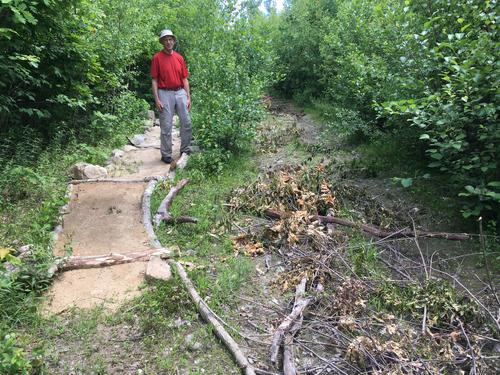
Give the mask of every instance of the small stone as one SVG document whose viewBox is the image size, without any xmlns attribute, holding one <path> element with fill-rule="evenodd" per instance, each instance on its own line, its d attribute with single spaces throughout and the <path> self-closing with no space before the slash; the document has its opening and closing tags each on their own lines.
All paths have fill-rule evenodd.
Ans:
<svg viewBox="0 0 500 375">
<path fill-rule="evenodd" d="M 74 179 L 79 180 L 96 179 L 107 178 L 108 174 L 106 169 L 100 166 L 94 165 L 87 163 L 80 162 L 74 165 L 71 170 Z"/>
<path fill-rule="evenodd" d="M 33 247 L 32 243 L 27 245 L 24 245 L 18 248 L 18 257 L 22 259 L 30 255 L 32 251 Z"/>
<path fill-rule="evenodd" d="M 148 263 L 145 276 L 149 279 L 160 280 L 167 280 L 171 278 L 171 273 L 170 266 L 158 255 L 156 255 L 151 257 Z"/>
<path fill-rule="evenodd" d="M 190 149 L 192 153 L 197 153 L 201 152 L 201 151 L 200 147 L 196 145 L 192 145 L 191 147 L 190 145 Z"/>
<path fill-rule="evenodd" d="M 185 256 L 195 256 L 196 254 L 196 253 L 193 249 L 189 249 L 183 252 L 184 257 Z"/>
<path fill-rule="evenodd" d="M 115 159 L 118 159 L 123 157 L 125 153 L 124 151 L 119 149 L 116 149 L 112 151 L 111 157 Z"/>
<path fill-rule="evenodd" d="M 188 344 L 188 349 L 192 351 L 198 351 L 202 349 L 202 344 L 198 342 L 195 342 L 193 343 L 189 345 Z"/>
</svg>

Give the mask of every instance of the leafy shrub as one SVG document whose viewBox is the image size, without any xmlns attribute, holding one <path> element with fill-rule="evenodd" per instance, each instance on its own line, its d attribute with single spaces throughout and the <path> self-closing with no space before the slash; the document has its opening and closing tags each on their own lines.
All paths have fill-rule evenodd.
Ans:
<svg viewBox="0 0 500 375">
<path fill-rule="evenodd" d="M 14 374 L 29 374 L 32 366 L 26 356 L 26 354 L 16 343 L 16 336 L 13 334 L 6 334 L 0 330 L 1 339 L 0 342 L 0 373 L 7 375 Z"/>
</svg>

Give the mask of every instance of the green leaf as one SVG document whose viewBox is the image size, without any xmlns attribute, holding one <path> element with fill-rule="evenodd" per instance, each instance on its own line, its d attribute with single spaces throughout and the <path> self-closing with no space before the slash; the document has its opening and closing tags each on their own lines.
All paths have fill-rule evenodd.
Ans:
<svg viewBox="0 0 500 375">
<path fill-rule="evenodd" d="M 487 185 L 487 186 L 494 187 L 500 187 L 500 181 L 491 181 L 493 182 L 489 182 Z"/>
<path fill-rule="evenodd" d="M 430 139 L 430 136 L 427 134 L 423 134 L 418 138 L 422 140 Z"/>
<path fill-rule="evenodd" d="M 403 187 L 407 188 L 411 186 L 412 186 L 413 182 L 413 179 L 411 178 L 403 178 L 402 180 L 401 178 L 401 183 Z"/>
</svg>

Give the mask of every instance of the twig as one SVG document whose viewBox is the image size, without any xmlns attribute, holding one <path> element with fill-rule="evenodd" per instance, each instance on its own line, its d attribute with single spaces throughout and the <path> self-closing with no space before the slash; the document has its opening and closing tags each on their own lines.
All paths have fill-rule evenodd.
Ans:
<svg viewBox="0 0 500 375">
<path fill-rule="evenodd" d="M 291 313 L 285 317 L 285 318 L 282 322 L 278 327 L 274 334 L 270 350 L 270 356 L 271 362 L 275 364 L 277 360 L 278 352 L 285 333 L 289 331 L 293 324 L 295 320 L 299 318 L 302 314 L 304 310 L 312 300 L 312 297 L 304 298 L 305 290 L 307 279 L 303 278 L 296 288 L 295 301 L 294 306 Z"/>
</svg>

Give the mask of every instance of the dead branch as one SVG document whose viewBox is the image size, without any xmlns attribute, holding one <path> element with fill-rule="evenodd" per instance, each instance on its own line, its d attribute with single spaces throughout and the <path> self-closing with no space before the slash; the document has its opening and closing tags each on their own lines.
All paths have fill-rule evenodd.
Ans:
<svg viewBox="0 0 500 375">
<path fill-rule="evenodd" d="M 179 275 L 183 283 L 187 289 L 200 314 L 206 322 L 212 325 L 216 334 L 223 342 L 232 354 L 234 357 L 237 363 L 244 371 L 246 375 L 255 375 L 255 370 L 249 362 L 237 344 L 214 315 L 204 301 L 199 295 L 192 283 L 183 267 L 180 263 L 173 260 L 169 260 L 170 265 L 177 269 Z"/>
<path fill-rule="evenodd" d="M 151 256 L 161 254 L 169 254 L 169 250 L 162 248 L 158 248 L 154 249 L 150 249 L 141 251 L 119 254 L 121 253 L 111 253 L 106 255 L 88 256 L 73 256 L 69 258 L 61 268 L 62 272 L 71 270 L 95 268 L 99 268 L 140 261 L 148 261 Z"/>
<path fill-rule="evenodd" d="M 157 227 L 163 219 L 170 223 L 173 219 L 169 211 L 171 205 L 174 198 L 184 187 L 189 181 L 189 179 L 182 179 L 175 187 L 171 188 L 167 195 L 160 204 L 155 215 L 154 219 L 154 223 Z"/>
<path fill-rule="evenodd" d="M 313 299 L 312 297 L 304 298 L 305 290 L 307 279 L 303 278 L 296 288 L 295 299 L 294 306 L 291 313 L 285 317 L 285 318 L 275 331 L 270 349 L 270 358 L 272 363 L 276 364 L 279 349 L 284 337 L 285 333 L 290 331 L 292 325 L 297 319 L 301 318 L 304 310 L 309 304 Z M 295 329 L 298 330 L 299 326 Z"/>
<path fill-rule="evenodd" d="M 414 237 L 415 235 L 418 237 L 437 238 L 441 238 L 449 240 L 462 241 L 468 240 L 472 237 L 469 234 L 463 233 L 433 232 L 427 231 L 415 231 L 408 229 L 406 229 L 395 232 L 389 232 L 375 226 L 359 223 L 352 222 L 348 220 L 330 216 L 313 215 L 310 219 L 311 222 L 318 221 L 322 223 L 333 223 L 358 229 L 377 237 L 386 238 L 393 238 Z M 272 219 L 283 219 L 291 216 L 291 213 L 271 209 L 267 209 L 264 211 L 264 215 Z"/>
<path fill-rule="evenodd" d="M 191 223 L 198 223 L 198 219 L 193 217 L 187 216 L 180 216 L 176 218 L 169 216 L 168 218 L 164 218 L 163 221 L 167 224 L 172 224 Z"/>
</svg>

